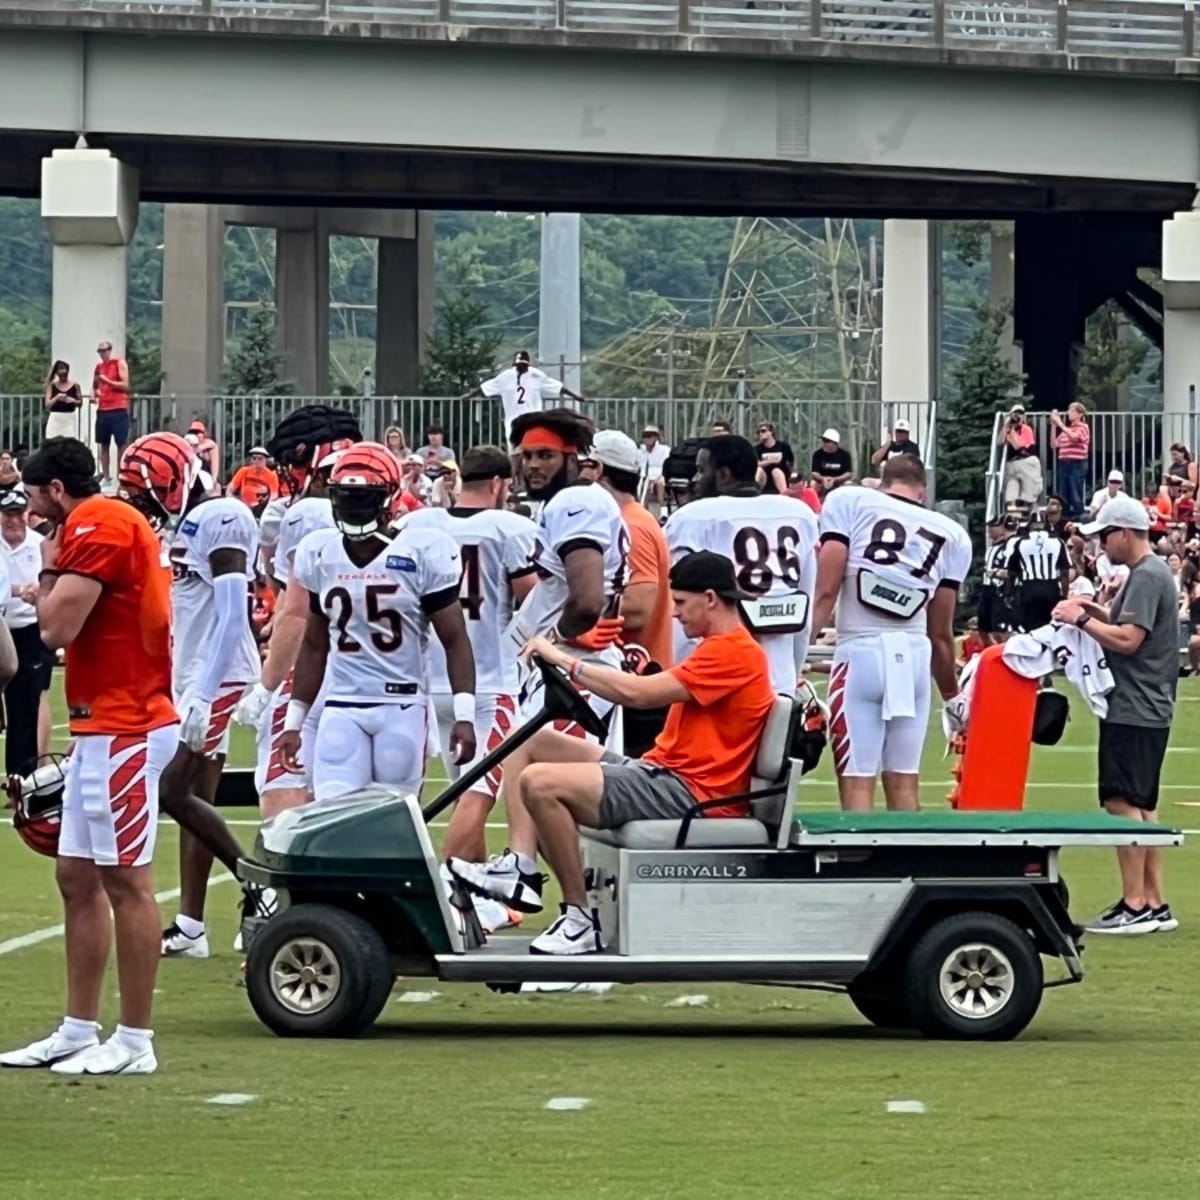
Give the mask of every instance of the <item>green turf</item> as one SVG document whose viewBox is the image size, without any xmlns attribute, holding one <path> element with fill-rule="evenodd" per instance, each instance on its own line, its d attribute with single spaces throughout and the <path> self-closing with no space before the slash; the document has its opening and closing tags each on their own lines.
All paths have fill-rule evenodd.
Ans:
<svg viewBox="0 0 1200 1200">
<path fill-rule="evenodd" d="M 1037 1020 L 1017 1043 L 964 1046 L 883 1035 L 866 1024 L 843 998 L 790 990 L 702 985 L 620 988 L 604 996 L 495 996 L 482 989 L 417 981 L 397 986 L 442 993 L 427 1004 L 391 1003 L 374 1033 L 354 1043 L 287 1042 L 262 1030 L 235 984 L 234 892 L 227 883 L 212 890 L 213 959 L 163 964 L 156 1021 L 161 1071 L 153 1078 L 70 1083 L 41 1072 L 0 1074 L 0 1197 L 231 1200 L 235 1197 L 482 1198 L 512 1194 L 532 1197 L 924 1197 L 981 1193 L 998 1197 L 1193 1197 L 1200 1154 L 1191 1141 L 1200 1022 L 1194 998 L 1200 985 L 1200 877 L 1196 843 L 1166 854 L 1170 897 L 1184 924 L 1175 935 L 1088 941 L 1084 984 L 1048 993 Z M 0 1044 L 13 1045 L 44 1031 L 59 1017 L 63 943 L 56 937 L 0 957 Z M 1064 745 L 1035 754 L 1029 807 L 1092 812 L 1095 728 L 1077 700 Z M 0 833 L 0 942 L 60 920 L 49 864 Z M 1200 828 L 1200 688 L 1186 684 L 1165 771 L 1164 820 Z M 1113 853 L 1076 850 L 1063 855 L 1077 916 L 1088 916 L 1115 896 Z M 924 803 L 938 806 L 948 789 L 939 740 L 930 735 Z M 835 795 L 828 762 L 804 788 L 800 809 L 832 809 Z M 161 828 L 158 887 L 174 886 L 175 830 Z M 226 1092 L 252 1093 L 258 1098 L 242 1109 L 207 1105 L 207 1097 Z M 581 1112 L 546 1112 L 548 1098 L 589 1097 Z M 888 1100 L 922 1100 L 925 1115 L 888 1115 Z M 707 994 L 706 1007 L 667 1008 L 680 994 Z M 115 984 L 109 984 L 106 1023 L 115 1019 Z"/>
</svg>

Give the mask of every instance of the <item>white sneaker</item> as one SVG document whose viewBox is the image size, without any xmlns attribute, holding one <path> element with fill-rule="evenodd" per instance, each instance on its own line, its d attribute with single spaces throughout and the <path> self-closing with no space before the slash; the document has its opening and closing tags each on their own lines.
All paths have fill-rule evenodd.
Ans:
<svg viewBox="0 0 1200 1200">
<path fill-rule="evenodd" d="M 61 1060 L 50 1067 L 53 1072 L 66 1075 L 134 1075 L 155 1073 L 158 1065 L 152 1044 L 141 1051 L 130 1049 L 115 1035 L 103 1043 L 96 1045 L 86 1051 Z"/>
<path fill-rule="evenodd" d="M 529 952 L 536 955 L 575 955 L 601 952 L 604 948 L 597 910 L 587 910 L 574 906 L 561 905 L 561 914 L 545 931 L 530 943 Z"/>
<path fill-rule="evenodd" d="M 162 934 L 162 957 L 207 959 L 210 954 L 206 933 L 203 932 L 196 937 L 191 937 L 182 932 L 173 922 Z"/>
<path fill-rule="evenodd" d="M 51 1066 L 56 1063 L 64 1061 L 99 1046 L 99 1039 L 95 1037 L 88 1041 L 80 1042 L 67 1041 L 57 1030 L 51 1035 L 19 1049 L 0 1054 L 0 1066 L 11 1068 L 35 1068 Z"/>
<path fill-rule="evenodd" d="M 494 857 L 486 863 L 475 863 L 452 857 L 449 862 L 450 871 L 473 891 L 500 901 L 508 907 L 523 913 L 537 913 L 543 910 L 541 895 L 546 877 L 539 873 L 525 873 L 520 870 L 516 854 L 507 849 L 503 854 Z"/>
<path fill-rule="evenodd" d="M 506 928 L 519 926 L 523 918 L 523 914 L 507 907 L 499 901 L 486 896 L 471 896 L 476 915 L 484 932 L 490 935 Z"/>
</svg>

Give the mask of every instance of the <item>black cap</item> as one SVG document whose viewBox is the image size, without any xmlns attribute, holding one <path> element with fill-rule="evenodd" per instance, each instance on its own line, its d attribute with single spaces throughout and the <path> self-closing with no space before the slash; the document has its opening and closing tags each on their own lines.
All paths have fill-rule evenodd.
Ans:
<svg viewBox="0 0 1200 1200">
<path fill-rule="evenodd" d="M 735 602 L 748 596 L 737 587 L 732 561 L 711 551 L 699 551 L 688 554 L 679 560 L 670 570 L 669 582 L 671 589 L 686 592 L 699 593 L 711 590 L 727 601 Z"/>
<path fill-rule="evenodd" d="M 528 365 L 530 362 L 530 355 L 528 351 L 524 350 L 516 351 L 514 358 L 514 364 L 521 363 Z"/>
<path fill-rule="evenodd" d="M 28 497 L 23 489 L 18 485 L 0 492 L 0 511 L 8 511 L 25 512 L 28 506 Z"/>
</svg>

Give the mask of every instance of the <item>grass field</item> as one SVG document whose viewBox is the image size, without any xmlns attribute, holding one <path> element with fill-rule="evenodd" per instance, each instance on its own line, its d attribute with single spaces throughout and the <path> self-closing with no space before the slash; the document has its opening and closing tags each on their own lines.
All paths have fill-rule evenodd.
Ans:
<svg viewBox="0 0 1200 1200">
<path fill-rule="evenodd" d="M 211 891 L 214 958 L 162 964 L 156 1015 L 159 1075 L 74 1083 L 40 1072 L 0 1073 L 0 1199 L 84 1196 L 92 1200 L 380 1197 L 707 1197 L 1058 1197 L 1195 1197 L 1200 1144 L 1192 1141 L 1200 1035 L 1200 841 L 1168 854 L 1169 897 L 1183 925 L 1174 935 L 1088 941 L 1084 984 L 1048 993 L 1037 1020 L 1018 1042 L 965 1046 L 884 1035 L 866 1024 L 843 997 L 734 985 L 619 988 L 603 996 L 496 996 L 480 988 L 412 981 L 411 990 L 440 992 L 429 1002 L 407 1003 L 402 981 L 375 1031 L 357 1042 L 287 1042 L 258 1025 L 236 980 L 234 889 L 224 883 Z M 62 940 L 54 934 L 28 945 L 24 935 L 49 929 L 61 918 L 49 864 L 0 831 L 0 1045 L 16 1045 L 51 1028 L 61 1011 Z M 1095 725 L 1076 700 L 1064 745 L 1036 751 L 1029 807 L 1089 809 L 1093 804 Z M 1200 687 L 1185 683 L 1166 768 L 1163 815 L 1168 823 L 1200 828 Z M 1116 872 L 1111 850 L 1064 854 L 1077 920 L 1115 899 Z M 930 735 L 925 764 L 926 805 L 939 805 L 946 791 L 940 741 Z M 835 805 L 827 762 L 801 793 L 801 809 Z M 176 830 L 161 828 L 158 887 L 174 887 Z M 587 1098 L 582 1111 L 545 1111 L 554 1097 Z M 920 1100 L 923 1115 L 888 1114 L 892 1100 Z M 240 1108 L 208 1103 L 223 1092 L 254 1096 Z M 703 1007 L 670 1007 L 682 994 L 707 994 Z M 116 1020 L 113 982 L 104 1022 Z"/>
</svg>

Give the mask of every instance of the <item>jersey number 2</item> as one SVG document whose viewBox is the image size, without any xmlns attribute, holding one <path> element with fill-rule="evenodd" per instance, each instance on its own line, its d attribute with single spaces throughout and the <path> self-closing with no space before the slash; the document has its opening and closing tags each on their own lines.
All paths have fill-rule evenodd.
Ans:
<svg viewBox="0 0 1200 1200">
<path fill-rule="evenodd" d="M 370 635 L 372 645 L 379 651 L 385 653 L 394 651 L 401 645 L 403 629 L 400 611 L 382 607 L 380 601 L 399 591 L 399 584 L 372 584 L 365 587 L 366 618 L 369 623 L 386 626 L 386 631 L 372 631 Z M 328 592 L 325 598 L 325 607 L 331 611 L 336 605 L 339 611 L 336 616 L 330 615 L 330 619 L 337 633 L 336 647 L 340 653 L 358 653 L 362 646 L 348 634 L 347 627 L 353 612 L 353 600 L 347 588 L 335 587 Z"/>
</svg>

